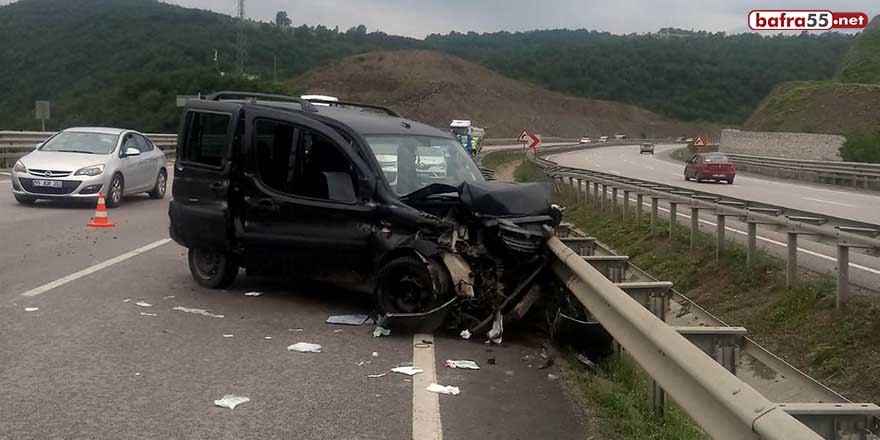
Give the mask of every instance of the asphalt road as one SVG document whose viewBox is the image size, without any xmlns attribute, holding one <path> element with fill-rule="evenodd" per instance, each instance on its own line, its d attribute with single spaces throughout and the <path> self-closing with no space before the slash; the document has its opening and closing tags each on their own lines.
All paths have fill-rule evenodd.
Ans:
<svg viewBox="0 0 880 440">
<path fill-rule="evenodd" d="M 546 158 L 565 166 L 589 169 L 689 188 L 834 216 L 880 224 L 880 193 L 847 189 L 767 178 L 752 174 L 738 173 L 733 185 L 714 183 L 699 183 L 683 180 L 684 164 L 668 158 L 668 153 L 681 145 L 656 145 L 656 155 L 641 155 L 637 146 L 604 147 L 551 155 Z M 798 245 L 798 265 L 811 272 L 832 273 L 836 270 L 836 248 L 831 245 L 809 241 L 808 236 L 801 236 Z M 870 293 L 877 293 L 880 289 L 880 258 L 855 251 L 851 253 L 850 268 L 850 283 Z M 759 227 L 758 247 L 781 258 L 785 258 L 786 234 Z M 727 237 L 745 244 L 747 226 L 729 217 L 726 223 Z M 715 216 L 701 210 L 700 219 L 700 229 L 713 235 L 716 227 Z M 680 208 L 678 214 L 680 224 L 689 225 L 690 217 L 687 209 Z M 661 216 L 668 217 L 668 206 L 661 201 L 660 206 Z M 650 212 L 646 206 L 646 216 Z"/>
<path fill-rule="evenodd" d="M 328 315 L 371 311 L 370 299 L 323 285 L 300 283 L 294 285 L 242 275 L 231 288 L 216 292 L 197 286 L 189 276 L 185 249 L 168 240 L 167 200 L 128 197 L 120 208 L 108 211 L 117 228 L 103 230 L 86 228 L 94 206 L 43 202 L 31 207 L 16 205 L 7 182 L 0 189 L 0 439 L 240 439 L 442 439 L 488 438 L 507 439 L 584 439 L 590 431 L 560 381 L 547 380 L 548 370 L 539 370 L 521 359 L 540 353 L 542 341 L 509 330 L 502 345 L 486 346 L 481 340 L 465 341 L 451 335 L 435 335 L 430 346 L 415 345 L 432 335 L 395 335 L 373 339 L 369 326 L 334 326 L 323 323 Z M 441 365 L 445 359 L 473 359 L 483 368 L 478 371 L 450 370 Z M 212 403 L 227 394 L 245 395 L 252 400 L 230 411 Z M 434 381 L 461 388 L 460 396 L 434 395 L 423 388 Z M 413 361 L 426 372 L 412 378 L 388 372 L 389 368 Z M 323 345 L 322 353 L 306 354 L 286 351 L 287 345 L 307 341 Z M 202 309 L 218 317 L 181 311 L 173 308 Z M 243 295 L 250 290 L 264 293 L 256 298 Z M 385 377 L 366 377 L 385 372 Z"/>
</svg>

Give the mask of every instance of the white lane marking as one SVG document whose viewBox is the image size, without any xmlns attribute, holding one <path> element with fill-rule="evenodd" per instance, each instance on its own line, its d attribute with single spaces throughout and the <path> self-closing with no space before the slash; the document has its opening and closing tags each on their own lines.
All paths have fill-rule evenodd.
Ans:
<svg viewBox="0 0 880 440">
<path fill-rule="evenodd" d="M 36 296 L 61 286 L 65 284 L 96 272 L 163 245 L 170 242 L 171 238 L 166 238 L 152 243 L 84 269 L 80 271 L 43 285 L 27 291 L 20 295 L 30 297 Z"/>
<path fill-rule="evenodd" d="M 801 197 L 802 199 L 807 200 L 823 203 L 841 206 L 855 208 L 856 206 L 848 204 L 819 199 L 807 197 Z"/>
<path fill-rule="evenodd" d="M 426 388 L 432 383 L 436 383 L 436 364 L 434 348 L 434 339 L 431 334 L 413 334 L 413 366 L 422 369 L 423 373 L 413 376 L 412 385 L 413 399 L 412 440 L 443 440 L 439 403 L 439 394 L 427 392 Z M 423 341 L 430 341 L 430 343 L 423 343 Z"/>
<path fill-rule="evenodd" d="M 797 251 L 829 261 L 836 262 L 836 257 L 830 256 L 799 247 Z M 876 275 L 880 275 L 880 270 L 875 269 L 854 263 L 850 262 L 849 267 L 865 271 Z M 760 235 L 756 235 L 756 239 L 786 248 L 788 244 L 765 237 Z M 725 230 L 733 232 L 742 235 L 747 235 L 747 232 L 730 227 L 725 227 Z M 717 227 L 717 224 L 703 219 L 697 220 L 701 223 Z M 691 216 L 679 212 L 677 215 L 691 220 Z M 669 209 L 658 206 L 658 210 L 669 213 Z M 650 203 L 643 202 L 643 206 L 651 207 Z M 623 195 L 618 195 L 618 198 L 623 198 Z"/>
</svg>

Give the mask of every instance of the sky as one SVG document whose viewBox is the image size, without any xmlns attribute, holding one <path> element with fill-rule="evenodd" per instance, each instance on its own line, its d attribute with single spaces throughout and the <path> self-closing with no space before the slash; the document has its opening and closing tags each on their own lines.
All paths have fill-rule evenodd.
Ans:
<svg viewBox="0 0 880 440">
<path fill-rule="evenodd" d="M 387 33 L 422 38 L 430 33 L 515 31 L 561 28 L 577 29 L 583 28 L 620 34 L 654 32 L 664 27 L 737 33 L 747 31 L 747 13 L 753 9 L 825 9 L 837 12 L 866 12 L 870 18 L 880 13 L 880 1 L 876 0 L 668 0 L 546 0 L 542 1 L 520 0 L 245 0 L 248 18 L 266 21 L 273 20 L 277 11 L 286 10 L 294 24 L 338 26 L 343 30 L 363 23 L 370 31 L 379 30 Z M 163 0 L 168 3 L 232 14 L 235 10 L 236 0 Z"/>
<path fill-rule="evenodd" d="M 338 25 L 342 30 L 364 23 L 370 31 L 379 30 L 391 34 L 422 38 L 431 33 L 515 31 L 564 28 L 575 29 L 583 28 L 620 34 L 654 32 L 664 27 L 736 33 L 747 31 L 747 13 L 753 9 L 823 9 L 838 12 L 866 12 L 870 18 L 880 13 L 880 0 L 612 0 L 296 0 L 245 0 L 248 18 L 272 22 L 277 11 L 286 11 L 295 26 L 320 24 L 331 28 Z M 219 12 L 232 15 L 236 9 L 236 0 L 162 0 L 167 3 Z M 0 0 L 0 5 L 7 4 L 11 0 Z"/>
</svg>

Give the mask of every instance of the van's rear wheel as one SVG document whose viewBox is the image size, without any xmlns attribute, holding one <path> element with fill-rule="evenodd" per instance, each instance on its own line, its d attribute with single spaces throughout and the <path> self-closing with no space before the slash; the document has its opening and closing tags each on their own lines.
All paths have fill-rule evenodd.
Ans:
<svg viewBox="0 0 880 440">
<path fill-rule="evenodd" d="M 431 260 L 426 262 L 414 256 L 406 256 L 393 259 L 381 268 L 377 277 L 377 300 L 380 310 L 383 314 L 394 313 L 424 313 L 435 308 L 451 295 L 451 282 L 445 268 L 438 262 Z"/>
<path fill-rule="evenodd" d="M 207 288 L 216 289 L 225 287 L 231 284 L 237 276 L 239 267 L 238 260 L 234 255 L 220 252 L 203 249 L 198 249 L 190 248 L 188 254 L 189 266 L 193 277 L 198 284 Z"/>
</svg>

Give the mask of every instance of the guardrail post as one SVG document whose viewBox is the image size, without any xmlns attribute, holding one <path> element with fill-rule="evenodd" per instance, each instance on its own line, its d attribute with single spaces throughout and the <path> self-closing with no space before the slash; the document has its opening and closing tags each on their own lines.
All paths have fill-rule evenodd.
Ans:
<svg viewBox="0 0 880 440">
<path fill-rule="evenodd" d="M 584 202 L 587 206 L 589 204 L 590 196 L 590 181 L 587 179 L 583 179 Z"/>
<path fill-rule="evenodd" d="M 669 236 L 670 240 L 674 240 L 674 233 L 675 227 L 677 223 L 677 207 L 678 203 L 670 200 L 669 204 L 670 208 L 669 211 L 670 215 L 669 230 Z"/>
<path fill-rule="evenodd" d="M 600 209 L 604 211 L 606 206 L 607 196 L 607 185 L 603 183 L 601 187 Z"/>
<path fill-rule="evenodd" d="M 798 268 L 797 265 L 797 249 L 798 237 L 796 232 L 787 232 L 787 249 L 786 272 L 786 287 L 789 288 L 794 287 L 797 283 Z"/>
<path fill-rule="evenodd" d="M 581 179 L 577 178 L 573 178 L 572 183 L 573 184 L 574 188 L 576 203 L 580 204 L 581 194 L 581 190 L 580 192 L 581 184 Z"/>
<path fill-rule="evenodd" d="M 623 197 L 622 214 L 623 220 L 626 220 L 628 213 L 629 204 L 630 192 L 629 190 L 624 190 L 623 193 Z"/>
<path fill-rule="evenodd" d="M 656 382 L 652 380 L 651 383 L 651 403 L 653 412 L 656 417 L 663 417 L 665 410 L 666 395 L 664 391 Z"/>
<path fill-rule="evenodd" d="M 618 188 L 614 187 L 613 187 L 611 193 L 612 201 L 611 205 L 612 213 L 613 216 L 617 211 L 618 201 Z"/>
<path fill-rule="evenodd" d="M 691 216 L 690 241 L 690 248 L 694 249 L 696 245 L 696 238 L 699 231 L 699 208 L 695 206 L 690 206 Z"/>
<path fill-rule="evenodd" d="M 593 203 L 594 207 L 599 206 L 600 201 L 599 198 L 599 182 L 594 182 L 593 185 Z"/>
<path fill-rule="evenodd" d="M 847 302 L 849 294 L 849 246 L 842 244 L 838 244 L 837 249 L 837 286 L 836 307 L 839 308 Z"/>
<path fill-rule="evenodd" d="M 639 192 L 636 196 L 636 218 L 637 226 L 641 226 L 642 220 L 643 204 L 643 199 L 644 195 Z"/>
<path fill-rule="evenodd" d="M 723 253 L 725 242 L 726 221 L 726 217 L 722 214 L 718 214 L 716 220 L 717 224 L 716 233 L 716 260 L 720 259 L 722 253 Z"/>
<path fill-rule="evenodd" d="M 747 267 L 751 268 L 754 263 L 756 255 L 756 250 L 757 227 L 757 223 L 753 222 L 747 222 Z"/>
<path fill-rule="evenodd" d="M 659 198 L 657 197 L 651 197 L 651 210 L 650 235 L 654 235 L 656 232 L 656 228 L 658 220 Z"/>
</svg>

